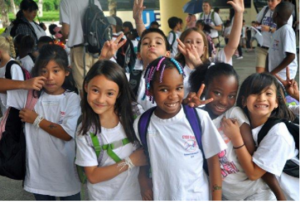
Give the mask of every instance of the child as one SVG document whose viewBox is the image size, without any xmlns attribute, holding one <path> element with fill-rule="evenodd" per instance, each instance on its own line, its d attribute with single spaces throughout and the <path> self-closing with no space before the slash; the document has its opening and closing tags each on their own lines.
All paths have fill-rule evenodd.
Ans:
<svg viewBox="0 0 300 203">
<path fill-rule="evenodd" d="M 13 41 L 11 37 L 6 37 L 0 36 L 0 78 L 5 78 L 6 70 L 6 66 L 10 61 L 14 60 L 11 56 L 11 55 L 15 55 L 14 45 Z M 24 80 L 24 78 L 22 70 L 20 66 L 16 64 L 12 64 L 14 65 L 11 65 L 11 79 L 14 80 Z M 6 91 L 1 91 L 0 94 L 0 104 L 2 115 L 7 109 L 7 98 Z"/>
<path fill-rule="evenodd" d="M 203 20 L 197 20 L 196 24 L 196 28 L 197 28 L 206 34 L 206 36 L 208 43 L 208 53 L 210 58 L 213 57 L 215 57 L 216 53 L 216 49 L 212 40 L 209 34 L 212 28 L 207 24 L 205 24 Z"/>
<path fill-rule="evenodd" d="M 99 61 L 93 65 L 87 74 L 84 80 L 83 87 L 84 93 L 81 105 L 82 109 L 82 122 L 78 128 L 78 133 L 76 137 L 77 147 L 76 164 L 84 167 L 88 180 L 87 186 L 90 200 L 141 200 L 138 180 L 139 166 L 145 165 L 147 160 L 142 150 L 137 150 L 135 135 L 133 128 L 133 116 L 131 108 L 131 101 L 130 88 L 124 71 L 116 63 L 106 60 Z M 106 149 L 100 157 L 97 157 L 95 151 L 89 143 L 91 142 L 90 133 L 101 137 L 102 141 L 101 145 L 113 145 L 126 139 L 126 143 L 113 150 Z M 115 154 L 119 160 L 117 161 L 112 157 L 111 153 Z"/>
<path fill-rule="evenodd" d="M 221 200 L 222 186 L 219 163 L 217 154 L 226 148 L 225 144 L 210 119 L 207 113 L 197 108 L 195 113 L 199 116 L 202 129 L 202 144 L 205 156 L 208 162 L 210 189 L 207 177 L 203 169 L 203 155 L 197 144 L 195 136 L 183 110 L 182 103 L 184 93 L 183 86 L 183 69 L 176 60 L 165 57 L 160 57 L 149 64 L 146 70 L 145 78 L 146 82 L 146 95 L 156 102 L 157 106 L 151 116 L 147 131 L 148 150 L 151 166 L 152 179 L 148 178 L 146 174 L 145 167 L 141 168 L 140 177 L 140 182 L 142 194 L 144 199 L 151 199 L 151 192 L 153 189 L 153 200 L 208 200 L 211 192 L 213 200 Z M 140 117 L 135 120 L 134 124 L 135 132 L 140 136 L 138 128 Z"/>
<path fill-rule="evenodd" d="M 234 107 L 239 83 L 237 74 L 231 65 L 223 63 L 217 63 L 209 68 L 204 76 L 202 70 L 197 68 L 190 76 L 191 90 L 194 92 L 198 91 L 200 85 L 199 81 L 203 80 L 202 76 L 205 77 L 204 81 L 205 87 L 204 94 L 205 98 L 213 98 L 213 101 L 205 105 L 202 109 L 209 113 L 210 117 L 227 145 L 227 149 L 218 154 L 219 156 L 223 181 L 222 183 L 223 197 L 224 200 L 272 200 L 276 200 L 272 192 L 264 182 L 260 179 L 253 181 L 249 180 L 237 157 L 232 143 L 224 133 L 221 125 L 223 117 L 234 119 L 238 121 L 239 130 L 250 154 L 253 154 L 255 149 L 248 118 L 239 107 Z"/>
<path fill-rule="evenodd" d="M 278 74 L 281 78 L 286 79 L 286 67 L 289 67 L 291 79 L 295 78 L 297 71 L 297 65 L 296 44 L 295 33 L 291 26 L 287 24 L 288 20 L 292 13 L 294 8 L 293 4 L 284 1 L 278 4 L 275 9 L 273 15 L 273 20 L 277 25 L 277 29 L 272 36 L 271 45 L 269 49 L 268 71 L 272 74 Z"/>
<path fill-rule="evenodd" d="M 184 66 L 184 70 L 186 75 L 184 85 L 186 96 L 189 91 L 189 86 L 188 79 L 191 72 L 198 66 L 205 63 L 226 62 L 224 63 L 232 64 L 232 57 L 238 45 L 242 27 L 242 23 L 244 7 L 244 1 L 240 0 L 232 0 L 227 3 L 232 5 L 235 11 L 235 17 L 234 19 L 231 33 L 229 37 L 229 41 L 227 45 L 217 53 L 216 57 L 209 59 L 208 54 L 208 48 L 206 36 L 203 32 L 195 28 L 188 29 L 183 32 L 178 43 L 178 47 L 180 54 L 175 58 Z"/>
<path fill-rule="evenodd" d="M 34 96 L 38 98 L 33 111 L 24 108 L 26 102 L 28 91 L 24 90 L 11 91 L 7 93 L 7 105 L 19 109 L 20 109 L 20 117 L 25 123 L 26 151 L 26 174 L 24 182 L 24 189 L 34 194 L 36 200 L 55 200 L 57 196 L 62 200 L 80 200 L 80 183 L 77 177 L 74 163 L 75 153 L 75 143 L 74 138 L 77 120 L 80 114 L 80 98 L 75 87 L 71 70 L 68 65 L 67 53 L 60 46 L 54 45 L 45 45 L 40 49 L 40 54 L 32 71 L 32 76 L 44 76 L 43 89 L 40 91 L 34 91 Z"/>
<path fill-rule="evenodd" d="M 240 162 L 250 180 L 256 180 L 262 177 L 267 172 L 274 174 L 277 178 L 287 200 L 299 200 L 299 178 L 293 177 L 282 172 L 287 160 L 292 160 L 299 165 L 299 158 L 295 157 L 298 151 L 295 147 L 295 143 L 294 139 L 289 132 L 285 124 L 281 122 L 273 126 L 257 147 L 257 148 L 252 157 L 243 145 L 245 145 L 241 135 L 237 129 L 237 122 L 224 118 L 222 123 L 223 131 L 229 138 L 235 148 L 235 151 Z M 249 118 L 253 137 L 253 138 L 257 146 L 258 134 L 262 127 L 268 120 L 270 118 L 282 118 L 293 121 L 294 117 L 293 113 L 289 111 L 285 104 L 280 85 L 275 77 L 267 73 L 257 73 L 251 75 L 245 79 L 241 86 L 237 100 L 237 104 Z"/>
<path fill-rule="evenodd" d="M 35 59 L 35 58 L 32 53 L 33 53 L 34 45 L 34 40 L 31 36 L 27 35 L 22 37 L 21 42 L 18 47 L 18 52 L 19 56 L 18 56 L 17 60 L 20 60 L 22 66 L 30 73 L 34 65 Z"/>
<path fill-rule="evenodd" d="M 172 17 L 168 19 L 168 23 L 169 27 L 171 30 L 169 33 L 168 37 L 168 41 L 171 47 L 171 57 L 175 57 L 176 56 L 178 52 L 177 48 L 178 44 L 177 39 L 179 39 L 181 32 L 180 33 L 181 26 L 179 18 L 175 17 Z"/>
</svg>

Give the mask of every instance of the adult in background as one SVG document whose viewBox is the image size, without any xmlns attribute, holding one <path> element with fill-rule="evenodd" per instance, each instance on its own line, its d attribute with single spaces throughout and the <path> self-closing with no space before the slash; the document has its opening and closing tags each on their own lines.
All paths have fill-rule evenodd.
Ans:
<svg viewBox="0 0 300 203">
<path fill-rule="evenodd" d="M 256 49 L 256 72 L 260 73 L 266 71 L 266 61 L 268 53 L 269 48 L 271 44 L 271 39 L 272 35 L 276 30 L 277 25 L 276 24 L 273 20 L 272 18 L 275 7 L 282 1 L 280 0 L 268 0 L 268 5 L 262 8 L 260 12 L 258 13 L 256 21 L 260 25 L 261 29 L 261 33 L 263 37 L 263 41 L 262 45 L 258 44 L 258 46 Z M 292 25 L 293 19 L 292 14 L 288 20 L 288 24 Z"/>
<path fill-rule="evenodd" d="M 20 4 L 20 9 L 17 13 L 16 18 L 12 23 L 13 25 L 11 29 L 10 34 L 13 38 L 14 37 L 20 34 L 27 35 L 31 36 L 34 40 L 35 41 L 35 45 L 37 45 L 38 39 L 43 36 L 47 36 L 44 30 L 35 22 L 34 21 L 34 17 L 35 19 L 38 9 L 37 3 L 32 0 L 23 0 Z"/>
<path fill-rule="evenodd" d="M 61 0 L 60 5 L 60 24 L 62 24 L 62 34 L 65 39 L 68 39 L 67 46 L 71 48 L 70 54 L 72 70 L 73 72 L 73 76 L 77 87 L 81 92 L 84 76 L 84 66 L 83 62 L 84 50 L 84 38 L 82 26 L 82 22 L 85 11 L 89 3 L 89 0 Z M 98 56 L 94 56 L 89 53 L 85 53 L 85 61 L 86 65 L 85 68 L 87 72 L 94 63 L 98 60 Z M 101 6 L 99 1 L 95 1 L 95 5 L 96 5 L 102 10 Z"/>
<path fill-rule="evenodd" d="M 200 15 L 199 19 L 204 21 L 204 22 L 212 27 L 210 34 L 209 34 L 213 41 L 215 46 L 218 47 L 219 43 L 219 36 L 218 31 L 222 31 L 222 21 L 218 13 L 214 11 L 213 12 L 209 1 L 203 1 L 202 7 L 203 11 Z"/>
</svg>

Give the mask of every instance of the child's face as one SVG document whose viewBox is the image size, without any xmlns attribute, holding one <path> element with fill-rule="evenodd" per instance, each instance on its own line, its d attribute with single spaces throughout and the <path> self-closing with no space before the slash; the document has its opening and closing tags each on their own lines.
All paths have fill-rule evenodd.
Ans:
<svg viewBox="0 0 300 203">
<path fill-rule="evenodd" d="M 234 106 L 238 89 L 238 84 L 236 79 L 235 76 L 232 76 L 222 75 L 213 79 L 208 86 L 205 94 L 205 98 L 213 98 L 213 101 L 207 104 L 206 105 L 205 109 L 206 108 L 210 115 L 212 119 L 216 118 L 224 113 L 233 106 Z"/>
<path fill-rule="evenodd" d="M 278 103 L 277 99 L 276 88 L 274 84 L 272 84 L 272 85 L 266 88 L 261 92 L 258 94 L 250 94 L 244 102 L 244 106 L 246 106 L 248 110 L 250 117 L 251 121 L 261 121 L 261 123 L 264 123 L 270 116 L 273 110 L 278 107 Z"/>
<path fill-rule="evenodd" d="M 114 114 L 115 103 L 116 103 L 119 93 L 119 89 L 118 85 L 114 82 L 110 80 L 109 80 L 103 75 L 99 75 L 92 78 L 86 86 L 85 84 L 85 90 L 87 93 L 87 101 L 95 113 L 99 115 L 99 116 L 101 120 L 101 116 L 109 116 Z"/>
<path fill-rule="evenodd" d="M 46 79 L 44 86 L 45 92 L 52 95 L 57 95 L 61 94 L 65 91 L 63 87 L 62 86 L 65 80 L 65 77 L 69 75 L 69 72 L 66 71 L 57 64 L 54 60 L 50 60 L 48 64 L 40 70 L 40 75 L 45 77 Z"/>
<path fill-rule="evenodd" d="M 166 43 L 164 37 L 159 34 L 155 32 L 153 32 L 146 35 L 145 35 L 141 42 L 140 52 L 138 55 L 143 61 L 144 65 L 147 65 L 154 60 L 161 56 L 169 56 L 170 54 L 170 52 L 166 50 Z"/>
<path fill-rule="evenodd" d="M 198 54 L 199 52 L 200 58 L 204 53 L 205 49 L 203 48 L 205 48 L 203 38 L 201 34 L 195 31 L 193 31 L 187 35 L 183 41 L 183 42 L 185 45 L 186 46 L 194 46 L 197 52 Z"/>
<path fill-rule="evenodd" d="M 204 13 L 208 14 L 210 12 L 211 8 L 209 3 L 204 3 L 202 4 L 202 8 L 204 12 Z"/>
<path fill-rule="evenodd" d="M 282 1 L 280 0 L 268 0 L 268 5 L 270 9 L 270 10 L 274 10 L 277 5 Z"/>
<path fill-rule="evenodd" d="M 150 94 L 153 96 L 157 106 L 155 113 L 159 118 L 166 119 L 174 117 L 180 110 L 182 101 L 184 96 L 183 81 L 183 77 L 178 71 L 176 68 L 166 68 L 164 71 L 163 76 L 161 84 L 159 80 L 160 76 L 160 73 L 156 73 L 155 78 L 155 79 L 150 90 Z"/>
</svg>

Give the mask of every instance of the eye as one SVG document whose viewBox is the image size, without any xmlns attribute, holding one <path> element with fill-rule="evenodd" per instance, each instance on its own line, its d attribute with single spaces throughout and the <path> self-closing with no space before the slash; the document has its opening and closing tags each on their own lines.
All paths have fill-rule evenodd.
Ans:
<svg viewBox="0 0 300 203">
<path fill-rule="evenodd" d="M 183 87 L 179 87 L 178 86 L 177 91 L 182 91 L 183 89 Z"/>
<path fill-rule="evenodd" d="M 159 41 L 157 41 L 157 42 L 155 43 L 159 45 L 163 43 Z"/>
<path fill-rule="evenodd" d="M 57 73 L 61 71 L 59 69 L 55 69 L 54 72 L 55 73 Z"/>
<path fill-rule="evenodd" d="M 97 93 L 99 92 L 98 89 L 94 88 L 93 87 L 92 92 Z"/>
<path fill-rule="evenodd" d="M 41 74 L 44 74 L 48 71 L 45 70 L 41 70 Z"/>
<path fill-rule="evenodd" d="M 112 92 L 108 92 L 107 95 L 109 96 L 113 96 L 115 94 Z"/>
<path fill-rule="evenodd" d="M 214 94 L 218 96 L 221 96 L 221 93 L 217 91 L 214 91 Z"/>
<path fill-rule="evenodd" d="M 228 95 L 229 99 L 235 99 L 236 97 L 236 95 L 229 95 L 229 97 Z"/>
<path fill-rule="evenodd" d="M 141 44 L 144 45 L 148 45 L 150 43 L 147 41 L 145 41 Z"/>
<path fill-rule="evenodd" d="M 190 40 L 186 40 L 188 41 L 186 41 L 184 42 L 188 44 L 192 42 Z"/>
<path fill-rule="evenodd" d="M 165 88 L 160 89 L 159 91 L 163 92 L 167 92 L 167 89 Z"/>
<path fill-rule="evenodd" d="M 271 92 L 266 92 L 267 97 L 268 96 L 272 96 L 274 94 Z"/>
<path fill-rule="evenodd" d="M 198 41 L 195 43 L 200 44 L 201 44 L 201 41 Z"/>
</svg>

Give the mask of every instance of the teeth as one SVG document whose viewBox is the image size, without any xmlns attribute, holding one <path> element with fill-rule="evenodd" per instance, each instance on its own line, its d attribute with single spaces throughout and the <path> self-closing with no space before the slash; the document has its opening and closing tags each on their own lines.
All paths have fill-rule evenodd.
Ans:
<svg viewBox="0 0 300 203">
<path fill-rule="evenodd" d="M 219 110 L 226 110 L 226 108 L 221 107 L 217 106 L 215 107 Z"/>
<path fill-rule="evenodd" d="M 263 108 L 268 106 L 266 105 L 255 105 L 255 107 L 259 108 Z"/>
<path fill-rule="evenodd" d="M 175 107 L 176 105 L 176 103 L 172 104 L 167 104 L 167 106 L 171 107 Z"/>
</svg>

